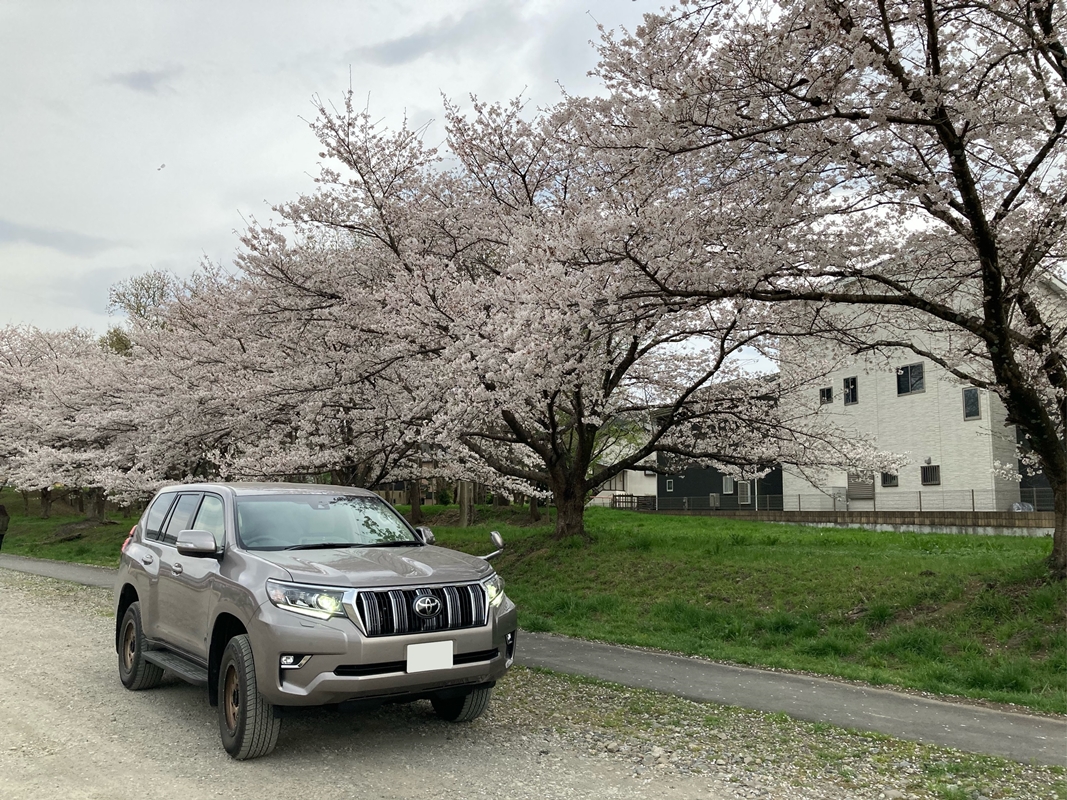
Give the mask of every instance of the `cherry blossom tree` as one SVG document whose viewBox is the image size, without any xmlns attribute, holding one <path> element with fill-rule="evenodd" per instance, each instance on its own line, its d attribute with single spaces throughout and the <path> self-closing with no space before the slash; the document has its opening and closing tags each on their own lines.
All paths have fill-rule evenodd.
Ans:
<svg viewBox="0 0 1067 800">
<path fill-rule="evenodd" d="M 372 487 L 410 471 L 414 446 L 411 421 L 403 417 L 408 401 L 401 384 L 391 378 L 392 365 L 366 328 L 372 318 L 357 307 L 366 295 L 363 282 L 342 263 L 347 255 L 336 243 L 318 237 L 287 241 L 279 232 L 253 227 L 244 240 L 245 247 L 233 273 L 207 263 L 186 283 L 174 283 L 166 299 L 147 314 L 132 314 L 129 335 L 150 385 L 173 387 L 169 394 L 150 390 L 154 405 L 145 412 L 156 432 L 144 442 L 145 451 L 169 467 L 170 478 L 299 479 L 328 473 L 335 482 Z M 122 295 L 139 297 L 139 287 L 122 287 Z"/>
<path fill-rule="evenodd" d="M 42 491 L 42 506 L 47 516 L 51 488 L 57 485 L 88 492 L 91 516 L 103 520 L 106 495 L 116 484 L 116 479 L 129 473 L 133 464 L 132 436 L 137 429 L 123 378 L 123 357 L 103 347 L 95 333 L 80 329 L 55 332 L 26 327 L 0 331 L 0 380 L 8 387 L 0 416 L 0 440 L 9 473 L 7 480 L 23 491 Z"/>
<path fill-rule="evenodd" d="M 519 102 L 499 106 L 475 102 L 470 118 L 446 105 L 447 151 L 426 147 L 418 130 L 381 130 L 365 111 L 354 109 L 350 93 L 341 109 L 322 107 L 313 126 L 324 148 L 318 191 L 276 209 L 303 241 L 346 236 L 342 250 L 330 252 L 301 282 L 320 286 L 319 295 L 344 309 L 336 329 L 360 327 L 376 359 L 405 366 L 396 376 L 413 398 L 408 420 L 419 420 L 419 440 L 438 448 L 452 474 L 530 495 L 547 485 L 557 506 L 557 536 L 584 536 L 584 505 L 589 493 L 625 469 L 633 468 L 658 452 L 734 466 L 768 462 L 789 441 L 815 442 L 798 428 L 781 437 L 774 384 L 755 378 L 737 356 L 747 347 L 765 346 L 769 321 L 766 304 L 747 300 L 667 304 L 644 296 L 657 285 L 631 267 L 636 260 L 654 271 L 706 259 L 705 244 L 691 227 L 702 223 L 701 215 L 679 216 L 675 207 L 676 177 L 673 165 L 662 169 L 581 145 L 571 104 L 529 115 Z M 262 228 L 245 237 L 252 253 L 245 268 L 278 270 L 261 261 L 281 235 L 279 228 Z M 736 264 L 723 261 L 727 279 Z"/>
<path fill-rule="evenodd" d="M 1062 244 L 1067 202 L 1067 52 L 1061 39 L 1062 3 L 1001 0 L 953 3 L 858 0 L 763 0 L 754 3 L 694 1 L 649 16 L 635 33 L 605 38 L 599 71 L 610 95 L 602 100 L 576 101 L 575 117 L 586 121 L 582 143 L 640 155 L 657 173 L 669 162 L 677 175 L 677 213 L 704 217 L 707 227 L 697 238 L 708 254 L 734 262 L 737 281 L 726 287 L 706 269 L 706 259 L 675 263 L 670 270 L 631 261 L 669 302 L 716 301 L 737 288 L 755 301 L 804 301 L 818 313 L 822 329 L 858 352 L 908 349 L 940 365 L 960 381 L 998 393 L 1053 488 L 1055 521 L 1052 568 L 1062 578 L 1067 572 L 1067 459 L 1064 435 L 1067 418 L 1067 296 Z M 853 327 L 856 307 L 864 309 L 865 324 Z"/>
</svg>

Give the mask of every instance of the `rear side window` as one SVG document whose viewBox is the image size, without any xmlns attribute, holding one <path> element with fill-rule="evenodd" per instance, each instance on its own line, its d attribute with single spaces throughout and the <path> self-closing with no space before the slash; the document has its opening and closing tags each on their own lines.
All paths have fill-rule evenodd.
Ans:
<svg viewBox="0 0 1067 800">
<path fill-rule="evenodd" d="M 224 542 L 224 505 L 222 499 L 214 495 L 205 495 L 191 529 L 201 530 L 209 532 L 213 535 L 217 546 L 222 546 Z"/>
<path fill-rule="evenodd" d="M 177 496 L 173 493 L 158 495 L 152 504 L 147 515 L 145 526 L 145 538 L 152 540 L 162 539 L 162 531 L 163 523 Z"/>
<path fill-rule="evenodd" d="M 162 540 L 164 544 L 175 545 L 178 533 L 183 530 L 188 530 L 192 528 L 191 524 L 200 502 L 202 495 L 198 494 L 181 494 L 168 523 Z"/>
</svg>

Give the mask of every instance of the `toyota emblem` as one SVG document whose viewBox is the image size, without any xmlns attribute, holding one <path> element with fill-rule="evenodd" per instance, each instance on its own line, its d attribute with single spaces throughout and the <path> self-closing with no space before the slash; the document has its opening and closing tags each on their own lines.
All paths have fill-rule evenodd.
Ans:
<svg viewBox="0 0 1067 800">
<path fill-rule="evenodd" d="M 433 618 L 440 614 L 442 610 L 442 603 L 437 597 L 430 595 L 421 595 L 414 600 L 413 607 L 415 613 L 422 618 Z"/>
</svg>

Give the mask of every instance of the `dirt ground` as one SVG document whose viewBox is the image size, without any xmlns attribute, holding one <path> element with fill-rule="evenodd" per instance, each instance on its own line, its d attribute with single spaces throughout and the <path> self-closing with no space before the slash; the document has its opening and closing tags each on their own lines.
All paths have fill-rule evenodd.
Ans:
<svg viewBox="0 0 1067 800">
<path fill-rule="evenodd" d="M 0 621 L 0 796 L 8 800 L 55 798 L 114 800 L 152 798 L 387 798 L 704 798 L 720 798 L 700 776 L 670 776 L 662 780 L 638 780 L 625 764 L 602 761 L 545 735 L 544 730 L 514 725 L 499 704 L 472 725 L 453 725 L 437 720 L 426 702 L 355 714 L 315 708 L 285 720 L 276 752 L 267 758 L 246 762 L 232 762 L 220 746 L 215 709 L 208 705 L 205 691 L 171 679 L 158 689 L 136 693 L 124 690 L 117 678 L 108 592 L 0 570 L 0 591 L 4 597 Z"/>
</svg>

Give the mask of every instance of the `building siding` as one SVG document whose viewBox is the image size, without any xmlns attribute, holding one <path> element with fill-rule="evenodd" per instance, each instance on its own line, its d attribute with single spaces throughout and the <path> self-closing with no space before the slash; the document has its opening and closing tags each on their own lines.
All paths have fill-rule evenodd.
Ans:
<svg viewBox="0 0 1067 800">
<path fill-rule="evenodd" d="M 874 436 L 878 449 L 908 456 L 910 463 L 899 470 L 897 487 L 882 487 L 879 475 L 875 475 L 875 500 L 851 500 L 848 507 L 857 510 L 886 509 L 907 504 L 916 493 L 955 493 L 974 492 L 974 505 L 977 510 L 1003 511 L 1019 500 L 1019 482 L 994 474 L 994 462 L 1013 463 L 1015 455 L 1015 427 L 1005 425 L 1005 411 L 999 397 L 980 389 L 980 419 L 964 420 L 962 386 L 940 367 L 913 354 L 902 354 L 880 367 L 859 363 L 834 371 L 822 386 L 833 386 L 833 402 L 819 406 L 819 387 L 813 387 L 804 402 L 815 404 L 819 415 L 829 415 L 840 432 Z M 839 502 L 845 500 L 848 470 L 830 470 L 823 481 L 815 486 L 795 470 L 787 468 L 782 479 L 787 508 L 792 507 L 788 498 L 821 493 L 839 495 Z M 898 395 L 896 369 L 916 362 L 923 365 L 925 389 L 912 394 Z M 926 486 L 921 483 L 921 467 L 927 463 L 940 466 L 940 486 Z M 857 377 L 858 403 L 844 405 L 844 379 Z"/>
</svg>

